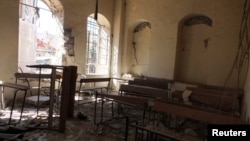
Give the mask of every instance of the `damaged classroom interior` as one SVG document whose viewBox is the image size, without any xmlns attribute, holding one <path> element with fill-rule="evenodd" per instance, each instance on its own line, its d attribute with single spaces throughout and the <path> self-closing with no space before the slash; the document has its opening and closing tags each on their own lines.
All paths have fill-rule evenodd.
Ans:
<svg viewBox="0 0 250 141">
<path fill-rule="evenodd" d="M 0 0 L 0 49 L 0 86 L 1 90 L 0 105 L 0 140 L 29 141 L 52 141 L 56 140 L 67 141 L 208 141 L 208 125 L 250 125 L 250 71 L 249 67 L 250 23 L 250 0 L 89 0 Z"/>
</svg>

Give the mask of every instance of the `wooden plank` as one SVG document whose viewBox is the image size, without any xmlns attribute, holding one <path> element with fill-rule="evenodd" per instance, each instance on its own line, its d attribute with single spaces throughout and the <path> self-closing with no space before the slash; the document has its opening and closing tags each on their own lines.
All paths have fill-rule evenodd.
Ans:
<svg viewBox="0 0 250 141">
<path fill-rule="evenodd" d="M 108 94 L 101 93 L 97 93 L 96 96 L 102 98 L 106 98 L 111 99 L 119 103 L 126 104 L 132 106 L 138 107 L 141 108 L 145 108 L 143 107 L 147 106 L 149 99 L 140 97 L 127 96 L 123 96 Z"/>
<path fill-rule="evenodd" d="M 38 64 L 36 65 L 27 65 L 27 67 L 34 68 L 41 68 L 54 69 L 63 69 L 64 66 L 59 65 L 55 65 L 43 64 Z"/>
<path fill-rule="evenodd" d="M 244 90 L 239 88 L 231 88 L 218 86 L 204 85 L 199 85 L 198 88 L 208 89 L 218 91 L 234 92 L 236 92 L 241 96 L 243 96 L 244 92 Z"/>
<path fill-rule="evenodd" d="M 241 98 L 243 95 L 241 91 L 239 90 L 230 90 L 224 89 L 226 90 L 220 89 L 213 89 L 198 87 L 188 87 L 185 89 L 192 91 L 194 93 L 206 95 L 210 95 L 221 96 L 230 97 L 235 99 L 236 98 Z"/>
<path fill-rule="evenodd" d="M 0 86 L 8 87 L 11 88 L 21 90 L 26 90 L 29 88 L 27 86 L 16 84 L 8 82 L 0 81 Z"/>
<path fill-rule="evenodd" d="M 174 131 L 167 129 L 158 129 L 157 131 L 157 127 L 155 128 L 154 126 L 153 129 L 149 127 L 144 127 L 137 125 L 133 124 L 129 125 L 132 126 L 136 128 L 145 130 L 152 133 L 155 133 L 159 135 L 173 139 L 180 141 L 200 141 L 203 139 L 199 139 L 196 137 L 192 137 L 194 136 L 187 135 L 183 133 L 180 133 L 176 131 Z"/>
<path fill-rule="evenodd" d="M 149 87 L 138 86 L 134 85 L 121 85 L 119 91 L 123 93 L 131 95 L 135 95 L 147 97 L 154 98 L 167 98 L 168 96 L 168 92 L 162 89 L 153 88 Z"/>
<path fill-rule="evenodd" d="M 189 101 L 192 102 L 209 105 L 210 106 L 214 108 L 226 110 L 235 111 L 240 111 L 240 99 L 235 95 L 231 95 L 223 94 L 218 91 L 212 90 L 211 91 L 206 89 L 200 88 L 191 87 L 187 87 L 187 91 L 188 90 L 192 91 L 192 93 L 189 97 Z M 175 92 L 171 94 L 174 98 L 183 99 L 182 96 L 182 92 L 178 91 Z"/>
<path fill-rule="evenodd" d="M 239 111 L 240 109 L 240 101 L 239 101 L 236 99 L 232 101 L 227 99 L 228 98 L 223 99 L 223 97 L 221 97 L 205 96 L 194 94 L 192 93 L 189 97 L 189 101 L 192 102 L 199 104 L 203 104 L 208 106 L 212 108 L 227 110 L 232 111 Z M 172 93 L 172 98 L 174 99 L 183 100 L 183 91 L 176 91 Z"/>
<path fill-rule="evenodd" d="M 219 109 L 234 111 L 239 111 L 240 109 L 239 101 L 230 99 L 228 99 L 225 97 L 204 97 L 191 94 L 189 98 L 191 102 L 194 102 L 202 104 L 210 105 L 212 107 Z"/>
<path fill-rule="evenodd" d="M 138 79 L 133 79 L 135 80 L 130 80 L 129 83 L 129 85 L 134 85 L 143 86 L 155 88 L 167 90 L 171 89 L 169 87 L 169 83 L 168 81 L 164 82 L 166 81 L 154 81 L 150 80 Z"/>
<path fill-rule="evenodd" d="M 40 77 L 40 78 L 49 79 L 51 78 L 51 75 L 49 74 L 40 74 L 40 75 L 39 77 L 39 74 L 31 73 L 16 73 L 14 74 L 17 79 L 18 79 L 22 78 L 20 79 L 25 78 L 31 78 L 38 79 Z M 57 74 L 56 77 L 56 79 L 60 79 L 62 76 L 59 74 Z"/>
<path fill-rule="evenodd" d="M 210 110 L 195 106 L 192 106 L 178 103 L 171 101 L 162 100 L 158 101 L 154 101 L 154 103 L 152 107 L 152 110 L 159 112 L 164 112 L 169 113 L 183 117 L 192 119 L 196 120 L 213 124 L 245 124 L 245 121 L 244 121 L 238 116 L 233 115 L 224 113 L 214 110 Z M 125 96 L 121 96 L 108 94 L 99 93 L 101 94 L 97 94 L 97 97 L 113 99 L 117 102 L 123 103 L 129 105 L 143 108 L 148 105 L 149 101 L 151 104 L 152 102 L 153 101 L 146 98 L 138 97 Z"/>
<path fill-rule="evenodd" d="M 111 78 L 83 78 L 85 79 L 80 79 L 79 83 L 80 83 L 78 90 L 76 90 L 76 93 L 80 94 L 85 92 L 87 91 L 91 91 L 99 89 L 104 89 L 104 88 L 108 90 L 110 87 L 110 82 Z M 87 87 L 83 85 L 85 84 L 88 83 L 93 84 L 93 86 L 89 86 Z M 101 82 L 100 85 L 101 86 L 96 86 L 97 82 Z"/>
<path fill-rule="evenodd" d="M 172 83 L 175 81 L 173 80 L 161 78 L 151 77 L 144 77 L 142 78 L 134 78 L 136 79 L 145 80 L 154 82 L 165 83 Z"/>
<path fill-rule="evenodd" d="M 164 112 L 169 113 L 180 116 L 182 117 L 196 120 L 209 123 L 212 124 L 245 124 L 245 121 L 241 120 L 239 116 L 235 116 L 230 114 L 221 113 L 218 111 L 205 109 L 200 107 L 193 106 L 177 103 L 176 103 L 172 101 L 155 101 L 154 105 L 153 105 L 152 109 L 159 112 Z"/>
<path fill-rule="evenodd" d="M 81 79 L 80 82 L 81 83 L 85 83 L 98 82 L 108 82 L 112 79 L 110 78 L 83 78 L 85 79 Z"/>
</svg>

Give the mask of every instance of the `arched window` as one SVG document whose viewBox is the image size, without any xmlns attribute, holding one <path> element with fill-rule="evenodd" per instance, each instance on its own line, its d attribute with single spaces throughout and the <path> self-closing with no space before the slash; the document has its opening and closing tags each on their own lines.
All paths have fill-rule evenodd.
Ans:
<svg viewBox="0 0 250 141">
<path fill-rule="evenodd" d="M 36 69 L 25 67 L 28 65 L 41 64 L 62 65 L 62 54 L 65 54 L 64 46 L 62 22 L 59 20 L 63 17 L 58 17 L 56 13 L 50 9 L 50 7 L 44 1 L 40 0 L 20 0 L 20 6 L 19 29 L 19 41 L 18 66 L 22 68 L 26 72 L 36 72 Z M 44 72 L 48 72 L 45 69 Z"/>
<path fill-rule="evenodd" d="M 99 22 L 95 20 L 91 15 L 87 19 L 87 34 L 86 57 L 86 74 L 91 75 L 107 75 L 109 74 L 110 54 L 110 35 L 109 26 L 108 22 Z M 101 20 L 105 20 L 106 19 L 102 16 Z"/>
</svg>

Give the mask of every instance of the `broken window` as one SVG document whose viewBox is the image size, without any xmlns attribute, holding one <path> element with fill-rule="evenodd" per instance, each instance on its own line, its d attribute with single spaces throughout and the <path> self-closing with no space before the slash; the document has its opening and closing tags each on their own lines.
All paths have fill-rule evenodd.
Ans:
<svg viewBox="0 0 250 141">
<path fill-rule="evenodd" d="M 86 74 L 90 74 L 107 75 L 109 72 L 110 44 L 110 39 L 109 30 L 107 25 L 102 25 L 90 16 L 89 16 L 87 20 L 87 41 L 86 68 Z"/>
<path fill-rule="evenodd" d="M 61 65 L 62 61 L 62 54 L 66 54 L 63 45 L 64 45 L 62 25 L 55 13 L 52 12 L 48 5 L 41 0 L 21 0 L 20 2 L 19 33 L 19 41 L 18 66 L 22 68 L 26 72 L 36 72 L 36 69 L 26 67 L 27 65 L 42 64 Z M 48 72 L 45 69 L 44 72 Z"/>
</svg>

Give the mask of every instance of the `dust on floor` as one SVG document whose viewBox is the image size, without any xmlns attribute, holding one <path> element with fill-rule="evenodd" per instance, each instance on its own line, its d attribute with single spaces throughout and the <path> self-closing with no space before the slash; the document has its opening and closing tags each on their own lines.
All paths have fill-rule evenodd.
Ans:
<svg viewBox="0 0 250 141">
<path fill-rule="evenodd" d="M 55 105 L 54 108 L 53 129 L 48 129 L 47 118 L 49 109 L 46 105 L 39 108 L 38 112 L 36 106 L 26 104 L 24 110 L 22 119 L 20 123 L 13 126 L 11 135 L 12 134 L 15 133 L 16 137 L 16 141 L 53 141 L 57 140 L 64 141 L 120 141 L 125 139 L 125 128 L 126 122 L 125 118 L 121 116 L 121 117 L 110 120 L 108 119 L 112 119 L 112 102 L 107 102 L 103 103 L 104 111 L 103 115 L 101 119 L 101 102 L 97 103 L 97 108 L 96 115 L 94 114 L 95 108 L 95 98 L 92 96 L 86 96 L 78 102 L 77 100 L 76 102 L 74 110 L 74 118 L 67 120 L 66 124 L 66 128 L 64 133 L 58 132 L 58 116 L 59 112 L 58 105 Z M 189 121 L 187 122 L 182 122 L 178 132 L 184 132 L 190 135 L 202 138 L 204 138 L 206 131 L 206 126 L 202 124 L 195 122 Z M 8 122 L 9 112 L 9 108 L 5 109 L 7 110 L 1 111 L 2 115 L 0 115 L 2 124 Z M 128 136 L 128 140 L 135 140 L 135 129 L 129 128 Z M 141 111 L 136 110 L 131 107 L 130 112 L 136 115 L 141 115 Z M 20 109 L 15 109 L 13 119 L 18 119 Z M 162 130 L 167 127 L 164 124 L 158 122 L 156 126 Z M 173 122 L 169 127 L 174 127 L 176 122 Z M 105 124 L 96 124 L 103 120 Z M 3 125 L 0 127 L 12 127 L 7 125 Z M 169 139 L 166 139 L 162 141 L 169 141 Z M 138 120 L 135 115 L 133 118 Z M 13 132 L 14 128 L 16 132 Z"/>
</svg>

